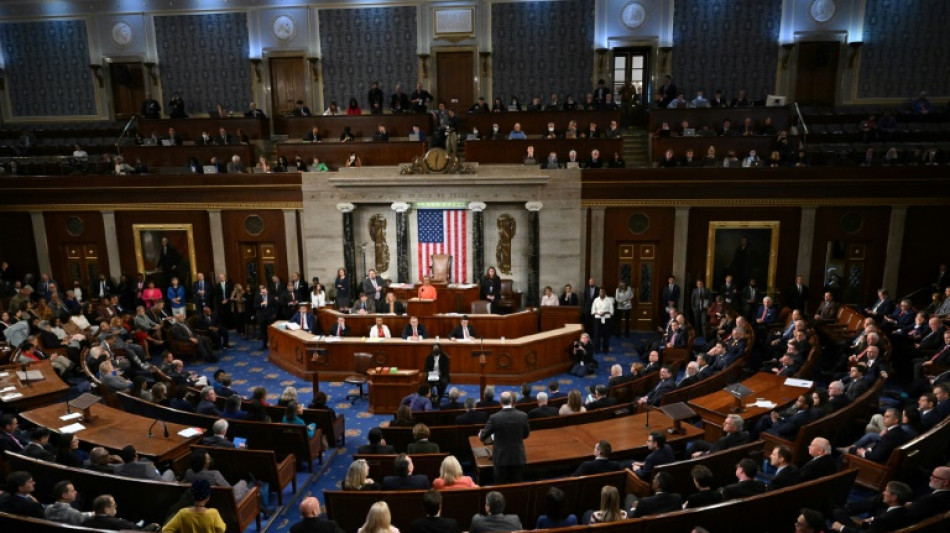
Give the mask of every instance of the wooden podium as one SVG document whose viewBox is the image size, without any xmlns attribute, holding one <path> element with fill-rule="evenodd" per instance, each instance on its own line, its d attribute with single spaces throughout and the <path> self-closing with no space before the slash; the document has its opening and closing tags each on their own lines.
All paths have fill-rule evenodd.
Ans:
<svg viewBox="0 0 950 533">
<path fill-rule="evenodd" d="M 380 368 L 367 370 L 367 375 L 369 379 L 369 412 L 376 414 L 391 414 L 396 412 L 403 398 L 417 391 L 422 375 L 418 369 L 404 370 L 398 370 L 394 373 L 390 372 L 382 372 Z"/>
</svg>

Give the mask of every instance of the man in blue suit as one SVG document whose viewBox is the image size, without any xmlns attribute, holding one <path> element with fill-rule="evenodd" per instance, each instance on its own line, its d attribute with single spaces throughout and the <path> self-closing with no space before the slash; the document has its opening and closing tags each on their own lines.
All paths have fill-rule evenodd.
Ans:
<svg viewBox="0 0 950 533">
<path fill-rule="evenodd" d="M 298 306 L 298 311 L 290 318 L 289 322 L 300 326 L 301 330 L 307 331 L 315 335 L 319 334 L 320 329 L 313 314 L 309 312 L 308 306 L 305 303 Z"/>
</svg>

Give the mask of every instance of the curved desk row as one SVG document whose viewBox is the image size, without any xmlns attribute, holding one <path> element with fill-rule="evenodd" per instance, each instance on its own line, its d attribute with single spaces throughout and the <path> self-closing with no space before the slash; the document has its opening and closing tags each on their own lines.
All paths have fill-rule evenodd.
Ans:
<svg viewBox="0 0 950 533">
<path fill-rule="evenodd" d="M 534 308 L 507 315 L 491 315 L 485 314 L 469 315 L 469 324 L 474 331 L 477 338 L 492 339 L 508 338 L 512 339 L 539 332 L 538 312 Z M 337 323 L 338 317 L 344 317 L 353 337 L 369 337 L 377 317 L 383 317 L 383 324 L 387 326 L 393 338 L 399 338 L 405 326 L 409 324 L 410 314 L 401 315 L 385 314 L 345 314 L 331 309 L 321 308 L 318 312 L 318 322 L 323 332 L 330 332 Z M 453 329 L 460 324 L 462 314 L 426 314 L 418 313 L 419 322 L 426 330 L 430 339 L 438 337 L 447 340 Z"/>
<path fill-rule="evenodd" d="M 421 369 L 436 340 L 406 341 L 400 338 L 380 340 L 358 337 L 335 338 L 314 336 L 307 332 L 285 330 L 283 321 L 270 325 L 268 361 L 302 379 L 311 379 L 315 384 L 319 380 L 341 380 L 354 373 L 354 352 L 366 352 L 374 355 L 376 366 Z M 582 325 L 570 324 L 558 329 L 505 340 L 485 340 L 481 343 L 443 340 L 438 342 L 451 361 L 451 380 L 457 383 L 479 383 L 482 372 L 478 357 L 472 355 L 473 351 L 481 350 L 490 351 L 484 370 L 485 376 L 490 383 L 513 385 L 541 379 L 565 372 L 570 368 L 569 348 L 582 332 Z"/>
</svg>

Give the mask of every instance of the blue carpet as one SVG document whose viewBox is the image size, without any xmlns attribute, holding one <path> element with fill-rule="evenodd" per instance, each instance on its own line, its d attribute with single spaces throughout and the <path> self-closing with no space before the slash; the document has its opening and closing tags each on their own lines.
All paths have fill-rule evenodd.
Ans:
<svg viewBox="0 0 950 533">
<path fill-rule="evenodd" d="M 346 447 L 326 453 L 323 465 L 314 465 L 315 473 L 298 472 L 298 493 L 293 496 L 289 485 L 284 493 L 284 507 L 261 528 L 268 533 L 284 533 L 300 518 L 298 507 L 299 501 L 308 496 L 315 496 L 324 504 L 323 491 L 337 489 L 344 477 L 352 456 L 360 445 L 365 444 L 368 431 L 391 419 L 391 415 L 372 415 L 365 400 L 352 405 L 345 399 L 347 394 L 357 390 L 338 382 L 320 382 L 320 389 L 329 396 L 328 404 L 346 419 Z M 236 346 L 223 352 L 218 363 L 190 365 L 190 369 L 211 377 L 216 369 L 222 368 L 233 376 L 232 388 L 248 398 L 255 387 L 262 386 L 266 388 L 268 401 L 275 404 L 286 386 L 296 387 L 301 402 L 310 403 L 313 389 L 311 384 L 281 370 L 267 361 L 267 350 L 260 350 L 260 342 L 242 339 L 234 333 L 230 340 Z M 642 339 L 651 334 L 633 334 L 630 339 L 612 338 L 610 354 L 595 355 L 599 367 L 596 373 L 583 379 L 566 373 L 531 383 L 533 392 L 545 390 L 552 379 L 557 379 L 563 392 L 576 388 L 585 396 L 591 384 L 607 383 L 610 365 L 620 363 L 628 373 L 630 363 L 640 360 L 634 355 Z M 478 395 L 478 385 L 451 384 L 460 389 L 462 397 Z M 496 397 L 506 390 L 520 393 L 520 386 L 496 386 Z M 255 531 L 253 524 L 247 531 Z"/>
</svg>

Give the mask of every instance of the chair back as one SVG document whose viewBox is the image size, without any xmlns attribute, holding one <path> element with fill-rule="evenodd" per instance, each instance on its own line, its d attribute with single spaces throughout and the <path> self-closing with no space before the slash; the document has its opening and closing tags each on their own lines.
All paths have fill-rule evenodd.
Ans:
<svg viewBox="0 0 950 533">
<path fill-rule="evenodd" d="M 449 283 L 451 280 L 452 256 L 447 254 L 432 254 L 430 258 L 430 275 L 432 282 L 445 283 Z"/>
<path fill-rule="evenodd" d="M 375 366 L 375 359 L 372 353 L 360 352 L 356 352 L 354 355 L 354 372 L 361 375 L 366 375 L 367 370 Z"/>
<path fill-rule="evenodd" d="M 491 302 L 487 300 L 476 300 L 471 303 L 471 307 L 470 314 L 491 314 Z"/>
</svg>

